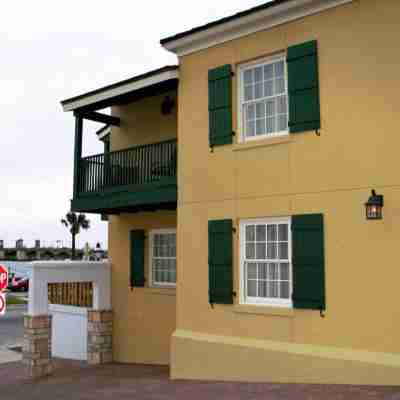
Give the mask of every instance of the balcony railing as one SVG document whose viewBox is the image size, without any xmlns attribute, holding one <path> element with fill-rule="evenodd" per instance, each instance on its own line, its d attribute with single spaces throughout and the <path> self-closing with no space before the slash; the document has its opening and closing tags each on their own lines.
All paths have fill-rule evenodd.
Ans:
<svg viewBox="0 0 400 400">
<path fill-rule="evenodd" d="M 176 177 L 177 161 L 177 141 L 174 139 L 158 143 L 143 145 L 127 149 L 81 158 L 78 173 L 80 195 L 99 193 L 117 186 L 141 185 L 162 180 L 164 178 Z"/>
</svg>

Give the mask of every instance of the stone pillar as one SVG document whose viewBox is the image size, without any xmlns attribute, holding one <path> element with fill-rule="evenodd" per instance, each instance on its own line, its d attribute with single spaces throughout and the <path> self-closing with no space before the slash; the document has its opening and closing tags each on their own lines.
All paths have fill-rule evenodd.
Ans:
<svg viewBox="0 0 400 400">
<path fill-rule="evenodd" d="M 88 347 L 87 352 L 87 360 L 89 364 L 100 364 L 111 363 L 113 358 L 112 355 L 112 340 L 113 318 L 112 311 L 108 310 L 98 311 L 100 310 L 88 310 L 88 338 L 87 343 Z"/>
<path fill-rule="evenodd" d="M 51 357 L 51 315 L 45 315 L 35 316 L 29 315 L 24 315 L 24 335 L 23 358 L 23 362 L 27 367 L 28 375 L 33 378 L 38 378 L 52 374 L 53 368 Z"/>
</svg>

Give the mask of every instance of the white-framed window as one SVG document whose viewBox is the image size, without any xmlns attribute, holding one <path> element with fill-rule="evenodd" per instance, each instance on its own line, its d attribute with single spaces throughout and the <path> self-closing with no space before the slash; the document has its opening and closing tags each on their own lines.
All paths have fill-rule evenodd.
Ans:
<svg viewBox="0 0 400 400">
<path fill-rule="evenodd" d="M 149 259 L 150 273 L 150 278 L 151 286 L 157 286 L 176 287 L 176 230 L 172 229 L 160 229 L 150 231 L 150 255 Z"/>
<path fill-rule="evenodd" d="M 272 57 L 243 65 L 239 67 L 239 125 L 241 128 L 241 141 L 248 141 L 288 134 L 288 101 L 287 78 L 287 67 L 284 53 Z"/>
<path fill-rule="evenodd" d="M 240 224 L 241 266 L 240 265 L 241 285 L 241 303 L 248 304 L 261 304 L 275 306 L 292 307 L 292 276 L 291 253 L 290 217 L 284 218 L 270 218 L 243 220 Z"/>
</svg>

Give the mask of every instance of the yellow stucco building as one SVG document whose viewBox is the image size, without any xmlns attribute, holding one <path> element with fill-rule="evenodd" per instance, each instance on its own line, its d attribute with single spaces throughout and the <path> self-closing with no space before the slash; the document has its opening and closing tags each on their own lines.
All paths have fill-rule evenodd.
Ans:
<svg viewBox="0 0 400 400">
<path fill-rule="evenodd" d="M 112 265 L 112 299 L 114 315 L 114 360 L 131 363 L 169 364 L 172 378 L 292 382 L 371 384 L 400 384 L 400 309 L 396 296 L 399 277 L 396 252 L 400 237 L 400 181 L 395 168 L 400 140 L 397 134 L 399 110 L 397 98 L 400 57 L 396 51 L 399 34 L 400 4 L 397 0 L 276 0 L 263 5 L 162 40 L 161 44 L 179 57 L 179 66 L 169 66 L 62 102 L 65 111 L 74 111 L 76 119 L 73 210 L 106 214 L 109 221 L 109 252 Z M 82 158 L 82 125 L 84 118 L 106 123 L 98 137 L 105 142 L 104 154 Z M 111 106 L 111 116 L 97 112 Z"/>
</svg>

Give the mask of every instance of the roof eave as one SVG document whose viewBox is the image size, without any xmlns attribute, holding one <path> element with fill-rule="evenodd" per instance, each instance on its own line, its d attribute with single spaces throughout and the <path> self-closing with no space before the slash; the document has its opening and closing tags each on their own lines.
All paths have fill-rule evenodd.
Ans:
<svg viewBox="0 0 400 400">
<path fill-rule="evenodd" d="M 103 107 L 111 105 L 114 99 L 120 99 L 121 97 L 153 87 L 159 86 L 163 84 L 179 80 L 179 75 L 178 66 L 167 66 L 117 83 L 77 96 L 61 101 L 61 104 L 65 112 L 91 108 L 98 106 Z"/>
<path fill-rule="evenodd" d="M 353 0 L 278 0 L 255 8 L 220 20 L 159 41 L 164 48 L 180 56 L 186 55 L 232 40 L 260 31 L 264 30 L 335 7 L 352 2 Z"/>
</svg>

